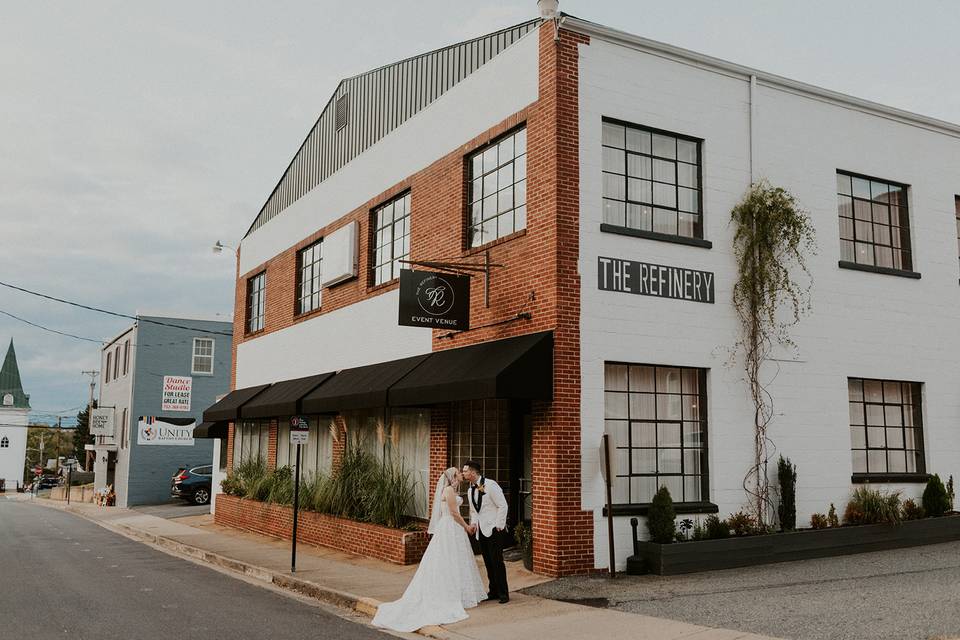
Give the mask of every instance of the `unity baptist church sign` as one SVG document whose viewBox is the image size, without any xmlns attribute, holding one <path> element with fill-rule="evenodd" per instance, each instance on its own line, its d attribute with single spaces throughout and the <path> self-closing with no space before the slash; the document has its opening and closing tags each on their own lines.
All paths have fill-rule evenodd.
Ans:
<svg viewBox="0 0 960 640">
<path fill-rule="evenodd" d="M 705 303 L 715 303 L 714 280 L 714 273 L 690 269 L 600 256 L 598 260 L 598 287 L 602 290 L 675 299 Z"/>
</svg>

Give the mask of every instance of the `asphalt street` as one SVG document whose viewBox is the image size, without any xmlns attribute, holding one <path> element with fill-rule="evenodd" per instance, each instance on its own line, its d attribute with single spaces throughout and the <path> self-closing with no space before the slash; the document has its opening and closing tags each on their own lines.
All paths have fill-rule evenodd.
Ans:
<svg viewBox="0 0 960 640">
<path fill-rule="evenodd" d="M 960 542 L 678 576 L 622 576 L 613 581 L 595 577 L 565 578 L 526 590 L 540 596 L 582 602 L 628 612 L 797 640 L 916 640 L 960 638 Z"/>
<path fill-rule="evenodd" d="M 77 640 L 216 638 L 257 639 L 383 639 L 391 637 L 363 624 L 342 618 L 327 608 L 311 604 L 169 555 L 111 532 L 77 516 L 54 509 L 0 498 L 0 640 L 65 637 Z"/>
</svg>

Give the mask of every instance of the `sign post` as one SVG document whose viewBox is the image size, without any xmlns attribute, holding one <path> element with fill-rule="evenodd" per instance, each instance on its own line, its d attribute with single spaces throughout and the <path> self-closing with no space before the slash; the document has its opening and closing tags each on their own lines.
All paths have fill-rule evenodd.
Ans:
<svg viewBox="0 0 960 640">
<path fill-rule="evenodd" d="M 615 564 L 614 533 L 612 506 L 612 475 L 610 467 L 609 434 L 603 434 L 600 451 L 601 467 L 602 475 L 605 482 L 606 494 L 606 504 L 608 527 L 609 571 L 611 578 L 615 578 L 616 573 Z"/>
<path fill-rule="evenodd" d="M 296 572 L 296 556 L 297 534 L 299 514 L 299 488 L 301 472 L 301 445 L 308 442 L 309 432 L 309 422 L 301 416 L 293 416 L 290 420 L 290 443 L 296 445 L 294 498 L 293 505 L 293 514 L 291 560 L 291 574 Z"/>
</svg>

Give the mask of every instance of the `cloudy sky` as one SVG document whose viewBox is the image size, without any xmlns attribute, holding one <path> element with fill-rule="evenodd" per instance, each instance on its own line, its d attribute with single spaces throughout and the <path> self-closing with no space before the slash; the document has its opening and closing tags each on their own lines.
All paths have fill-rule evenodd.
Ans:
<svg viewBox="0 0 960 640">
<path fill-rule="evenodd" d="M 49 2 L 34 0 L 0 5 L 0 281 L 119 312 L 232 318 L 234 257 L 227 251 L 217 257 L 209 249 L 216 239 L 235 245 L 249 225 L 341 77 L 535 17 L 535 0 L 365 0 L 360 2 L 280 1 Z M 851 0 L 847 1 L 703 0 L 561 0 L 561 9 L 580 17 L 797 79 L 950 121 L 960 122 L 960 90 L 955 66 L 960 57 L 960 7 L 952 0 Z M 98 345 L 44 332 L 3 314 L 96 340 L 113 337 L 127 322 L 0 288 L 0 344 L 15 338 L 22 375 L 38 421 L 62 411 L 75 413 L 89 393 L 81 370 L 98 368 Z"/>
</svg>

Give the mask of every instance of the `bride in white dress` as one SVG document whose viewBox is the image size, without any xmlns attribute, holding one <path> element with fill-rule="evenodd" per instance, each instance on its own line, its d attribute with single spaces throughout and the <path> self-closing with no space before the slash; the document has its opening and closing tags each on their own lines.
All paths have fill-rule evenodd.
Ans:
<svg viewBox="0 0 960 640">
<path fill-rule="evenodd" d="M 380 605 L 372 622 L 374 626 L 410 633 L 424 626 L 454 623 L 469 618 L 465 610 L 474 607 L 487 598 L 487 593 L 481 579 L 468 536 L 472 529 L 461 517 L 459 510 L 462 501 L 456 490 L 462 480 L 461 471 L 451 466 L 438 479 L 428 531 L 432 537 L 415 574 L 400 600 Z"/>
</svg>

